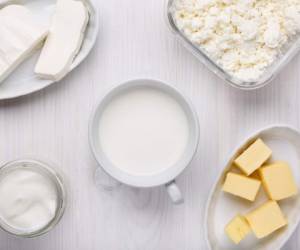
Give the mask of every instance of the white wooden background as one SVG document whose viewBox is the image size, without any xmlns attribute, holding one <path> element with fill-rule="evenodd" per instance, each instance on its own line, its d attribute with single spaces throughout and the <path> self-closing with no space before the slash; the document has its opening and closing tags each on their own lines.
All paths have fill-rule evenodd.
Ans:
<svg viewBox="0 0 300 250">
<path fill-rule="evenodd" d="M 206 249 L 203 232 L 204 210 L 208 194 L 225 158 L 235 145 L 249 133 L 266 125 L 274 123 L 287 123 L 300 129 L 300 57 L 296 58 L 277 79 L 265 88 L 255 91 L 248 92 L 237 90 L 225 84 L 211 73 L 179 44 L 168 30 L 164 18 L 164 0 L 98 0 L 97 4 L 100 10 L 100 33 L 95 49 L 83 64 L 63 81 L 35 94 L 19 99 L 0 103 L 0 163 L 30 155 L 54 161 L 64 173 L 69 187 L 68 191 L 69 197 L 67 210 L 60 224 L 52 231 L 46 235 L 35 239 L 19 239 L 0 231 L 0 250 L 121 250 L 125 249 L 134 250 L 187 250 Z M 123 186 L 110 192 L 95 186 L 93 176 L 97 165 L 93 158 L 88 146 L 88 122 L 91 111 L 101 94 L 112 85 L 136 77 L 148 77 L 161 79 L 175 86 L 191 99 L 198 112 L 201 128 L 200 146 L 196 157 L 188 170 L 177 179 L 185 197 L 185 203 L 180 206 L 172 206 L 163 188 L 139 190 Z M 284 250 L 296 250 L 300 248 L 300 230 L 297 230 L 285 247 Z"/>
</svg>

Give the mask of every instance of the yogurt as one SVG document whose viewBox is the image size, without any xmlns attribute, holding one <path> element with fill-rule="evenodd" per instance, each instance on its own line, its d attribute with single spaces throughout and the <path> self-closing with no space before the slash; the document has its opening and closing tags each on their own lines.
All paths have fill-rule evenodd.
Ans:
<svg viewBox="0 0 300 250">
<path fill-rule="evenodd" d="M 53 180 L 41 172 L 31 168 L 21 167 L 17 167 L 9 171 L 3 173 L 0 178 L 0 220 L 2 224 L 4 223 L 14 231 L 26 233 L 35 232 L 44 228 L 54 219 L 57 210 L 58 200 L 57 188 Z"/>
<path fill-rule="evenodd" d="M 100 119 L 99 126 L 99 137 L 102 150 L 113 165 L 125 172 L 132 175 L 149 175 L 156 174 L 174 165 L 182 156 L 186 149 L 189 137 L 189 123 L 185 112 L 182 107 L 175 98 L 161 90 L 149 87 L 140 87 L 127 90 L 117 95 L 105 106 Z"/>
</svg>

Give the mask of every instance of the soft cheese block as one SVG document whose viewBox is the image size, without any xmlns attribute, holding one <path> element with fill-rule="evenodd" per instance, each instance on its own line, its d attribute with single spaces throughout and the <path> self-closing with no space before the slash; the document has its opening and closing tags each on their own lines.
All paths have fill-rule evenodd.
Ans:
<svg viewBox="0 0 300 250">
<path fill-rule="evenodd" d="M 25 7 L 18 5 L 10 5 L 0 10 L 0 78 L 0 82 L 4 80 L 13 70 L 33 52 L 45 38 L 48 32 L 48 28 L 40 25 L 35 22 L 33 18 L 32 13 Z"/>
<path fill-rule="evenodd" d="M 224 191 L 239 197 L 252 201 L 254 201 L 260 187 L 261 183 L 260 181 L 253 178 L 247 177 L 239 174 L 228 172 L 230 173 L 227 173 L 225 181 L 222 189 Z"/>
<path fill-rule="evenodd" d="M 225 230 L 226 233 L 229 238 L 236 244 L 237 244 L 247 236 L 251 231 L 251 229 L 248 223 L 244 217 L 240 215 L 238 215 L 235 217 L 226 225 Z"/>
<path fill-rule="evenodd" d="M 279 206 L 276 201 L 269 201 L 264 204 L 248 214 L 245 217 L 257 238 L 262 238 L 267 236 L 278 229 L 288 224 L 283 214 Z"/>
<path fill-rule="evenodd" d="M 257 169 L 263 165 L 270 157 L 272 153 L 271 149 L 260 139 L 257 139 L 254 143 L 249 146 L 238 158 L 234 160 L 234 162 L 246 175 L 250 175 L 251 174 Z"/>
<path fill-rule="evenodd" d="M 51 24 L 50 31 L 35 68 L 35 72 L 40 77 L 44 79 L 49 79 L 54 81 L 58 81 L 68 73 L 71 65 L 82 44 L 84 34 L 89 18 L 88 10 L 82 1 L 68 0 L 58 0 L 55 13 Z"/>
<path fill-rule="evenodd" d="M 284 162 L 280 162 L 265 166 L 259 169 L 259 173 L 261 177 L 264 187 L 270 199 L 275 200 L 280 200 L 296 195 L 298 191 L 292 172 L 288 164 Z"/>
</svg>

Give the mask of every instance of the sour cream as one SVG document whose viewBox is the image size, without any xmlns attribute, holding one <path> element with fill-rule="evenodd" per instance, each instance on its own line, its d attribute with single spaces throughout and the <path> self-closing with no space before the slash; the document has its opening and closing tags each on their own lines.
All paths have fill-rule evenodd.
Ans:
<svg viewBox="0 0 300 250">
<path fill-rule="evenodd" d="M 46 227 L 51 221 L 55 217 L 58 205 L 58 195 L 56 186 L 53 180 L 48 176 L 32 168 L 22 167 L 17 167 L 13 169 L 2 173 L 0 177 L 0 222 L 5 224 L 14 231 L 28 233 L 35 232 Z"/>
</svg>

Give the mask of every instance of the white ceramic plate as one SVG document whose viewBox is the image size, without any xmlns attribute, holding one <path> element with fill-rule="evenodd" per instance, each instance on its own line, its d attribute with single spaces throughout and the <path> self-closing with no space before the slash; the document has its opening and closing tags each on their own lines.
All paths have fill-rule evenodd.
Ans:
<svg viewBox="0 0 300 250">
<path fill-rule="evenodd" d="M 289 163 L 300 191 L 300 135 L 298 131 L 288 126 L 272 126 L 259 131 L 250 137 L 239 147 L 234 152 L 226 163 L 224 170 L 220 175 L 215 184 L 210 195 L 206 211 L 206 215 L 205 228 L 208 245 L 213 250 L 266 250 L 273 250 L 280 249 L 289 238 L 296 228 L 300 218 L 300 193 L 296 196 L 279 202 L 281 208 L 288 221 L 288 226 L 278 230 L 269 236 L 259 240 L 252 234 L 248 236 L 237 246 L 228 239 L 224 231 L 225 226 L 237 213 L 244 214 L 263 203 L 267 200 L 262 187 L 254 203 L 245 201 L 226 193 L 221 190 L 225 175 L 231 167 L 233 160 L 258 137 L 262 139 L 273 151 L 271 161 L 281 160 Z"/>
<path fill-rule="evenodd" d="M 36 51 L 31 57 L 26 60 L 7 78 L 0 84 L 0 100 L 15 98 L 29 94 L 40 90 L 54 83 L 54 81 L 39 79 L 34 73 L 34 67 L 38 59 L 39 51 Z M 89 11 L 90 17 L 81 49 L 75 58 L 71 66 L 70 71 L 76 68 L 87 56 L 93 47 L 95 43 L 98 31 L 98 12 L 93 0 L 82 0 L 87 4 Z M 14 0 L 11 2 L 16 2 L 24 5 L 30 9 L 34 14 L 36 19 L 41 23 L 48 23 L 55 9 L 56 0 Z M 7 0 L 0 0 L 0 1 L 5 2 Z M 1 8 L 1 2 L 0 3 Z"/>
</svg>

